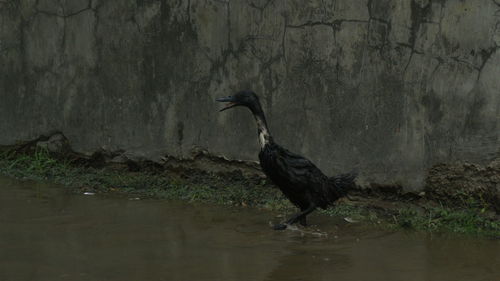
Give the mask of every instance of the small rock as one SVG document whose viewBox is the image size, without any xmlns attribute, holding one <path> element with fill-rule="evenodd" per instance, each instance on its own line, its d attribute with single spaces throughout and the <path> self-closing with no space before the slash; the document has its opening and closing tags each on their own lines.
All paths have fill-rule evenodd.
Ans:
<svg viewBox="0 0 500 281">
<path fill-rule="evenodd" d="M 55 135 L 50 136 L 48 140 L 46 141 L 41 141 L 37 142 L 37 146 L 42 148 L 54 153 L 63 154 L 71 150 L 70 149 L 69 143 L 67 139 L 64 135 L 60 133 L 53 134 Z"/>
<path fill-rule="evenodd" d="M 345 217 L 344 220 L 350 223 L 355 223 L 360 222 L 349 217 Z"/>
</svg>

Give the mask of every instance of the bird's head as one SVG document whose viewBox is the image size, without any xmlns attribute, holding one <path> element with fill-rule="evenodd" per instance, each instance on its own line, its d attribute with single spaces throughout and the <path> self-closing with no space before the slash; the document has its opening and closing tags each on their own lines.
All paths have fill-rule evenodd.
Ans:
<svg viewBox="0 0 500 281">
<path fill-rule="evenodd" d="M 217 98 L 216 101 L 221 102 L 226 102 L 225 106 L 219 111 L 223 111 L 237 106 L 243 106 L 247 107 L 254 112 L 260 109 L 260 103 L 258 97 L 253 91 L 247 90 L 237 92 L 233 95 L 225 97 Z"/>
</svg>

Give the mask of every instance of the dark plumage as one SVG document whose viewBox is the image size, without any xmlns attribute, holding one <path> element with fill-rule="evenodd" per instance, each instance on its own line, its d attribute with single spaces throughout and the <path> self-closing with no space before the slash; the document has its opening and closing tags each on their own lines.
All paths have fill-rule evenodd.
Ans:
<svg viewBox="0 0 500 281">
<path fill-rule="evenodd" d="M 274 142 L 269 132 L 266 120 L 259 101 L 257 95 L 251 91 L 241 91 L 232 96 L 217 99 L 217 101 L 229 103 L 221 111 L 237 106 L 245 106 L 251 110 L 255 118 L 257 124 L 259 140 L 261 147 L 259 158 L 261 166 L 264 172 L 271 180 L 293 204 L 300 208 L 301 212 L 294 215 L 283 224 L 274 225 L 274 229 L 285 229 L 287 224 L 292 224 L 298 222 L 306 226 L 306 216 L 318 207 L 325 209 L 341 197 L 346 195 L 349 188 L 354 185 L 355 174 L 344 174 L 329 178 L 320 171 L 311 161 L 280 146 Z"/>
</svg>

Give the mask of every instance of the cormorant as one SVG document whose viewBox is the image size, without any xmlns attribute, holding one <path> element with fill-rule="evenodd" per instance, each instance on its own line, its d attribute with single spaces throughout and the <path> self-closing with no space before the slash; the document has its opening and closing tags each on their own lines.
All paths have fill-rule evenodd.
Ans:
<svg viewBox="0 0 500 281">
<path fill-rule="evenodd" d="M 258 135 L 261 149 L 259 155 L 260 164 L 264 172 L 271 180 L 293 204 L 302 211 L 292 216 L 284 223 L 274 225 L 274 230 L 281 230 L 286 228 L 288 224 L 293 224 L 299 221 L 301 225 L 306 226 L 306 216 L 312 212 L 318 207 L 325 209 L 341 197 L 346 195 L 348 189 L 354 185 L 355 173 L 350 173 L 338 175 L 330 178 L 325 175 L 309 160 L 297 154 L 291 152 L 275 143 L 269 131 L 263 111 L 257 95 L 252 91 L 241 91 L 231 96 L 217 98 L 216 101 L 221 102 L 227 102 L 226 106 L 219 111 L 223 111 L 238 106 L 243 106 L 248 108 L 252 113 L 257 123 Z"/>
</svg>

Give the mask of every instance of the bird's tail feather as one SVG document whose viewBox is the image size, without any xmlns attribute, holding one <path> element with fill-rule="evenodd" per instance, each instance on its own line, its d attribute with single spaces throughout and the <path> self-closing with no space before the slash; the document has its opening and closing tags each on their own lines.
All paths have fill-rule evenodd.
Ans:
<svg viewBox="0 0 500 281">
<path fill-rule="evenodd" d="M 334 188 L 338 196 L 342 197 L 347 195 L 348 191 L 354 187 L 355 187 L 355 183 L 354 181 L 358 174 L 357 171 L 353 171 L 344 174 L 340 174 L 329 178 L 330 183 Z"/>
</svg>

